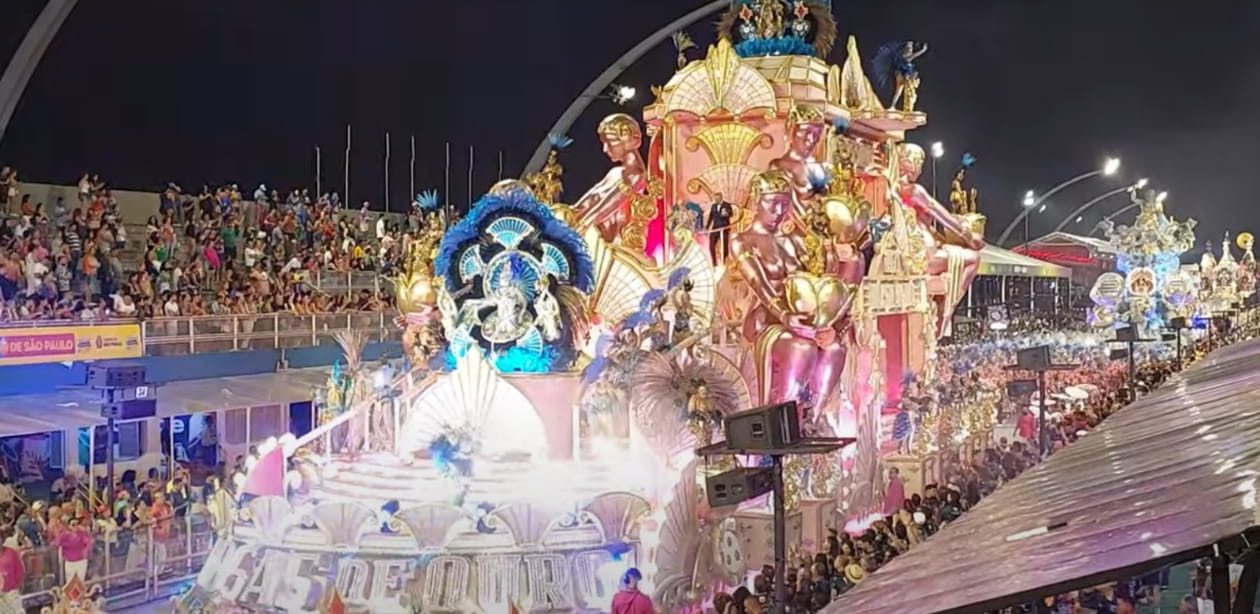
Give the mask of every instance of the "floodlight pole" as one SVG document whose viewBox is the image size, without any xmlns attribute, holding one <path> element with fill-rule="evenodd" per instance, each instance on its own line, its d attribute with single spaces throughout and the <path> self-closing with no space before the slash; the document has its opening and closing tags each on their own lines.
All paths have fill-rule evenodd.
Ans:
<svg viewBox="0 0 1260 614">
<path fill-rule="evenodd" d="M 774 603 L 773 614 L 786 614 L 787 589 L 786 580 L 787 551 L 785 487 L 784 482 L 784 457 L 791 454 L 802 455 L 829 454 L 857 441 L 853 438 L 833 438 L 813 437 L 802 439 L 782 447 L 758 449 L 733 448 L 726 440 L 695 450 L 698 457 L 756 454 L 771 458 L 771 486 L 773 521 L 775 569 L 774 582 Z"/>
<path fill-rule="evenodd" d="M 786 614 L 787 589 L 786 584 L 786 508 L 784 499 L 785 493 L 783 470 L 783 455 L 776 454 L 771 456 L 772 464 L 773 529 L 775 537 L 774 552 L 775 561 L 774 614 Z"/>
</svg>

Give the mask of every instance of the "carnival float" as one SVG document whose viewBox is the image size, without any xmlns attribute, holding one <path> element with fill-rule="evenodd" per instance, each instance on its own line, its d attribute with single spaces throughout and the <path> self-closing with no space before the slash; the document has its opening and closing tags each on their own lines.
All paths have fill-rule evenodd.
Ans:
<svg viewBox="0 0 1260 614">
<path fill-rule="evenodd" d="M 1198 315 L 1208 318 L 1215 314 L 1223 314 L 1236 310 L 1241 303 L 1247 301 L 1255 292 L 1256 286 L 1257 264 L 1253 251 L 1254 237 L 1249 231 L 1238 234 L 1235 242 L 1242 252 L 1238 260 L 1233 257 L 1229 236 L 1223 241 L 1219 258 L 1214 257 L 1210 243 L 1200 260 L 1197 273 Z"/>
<path fill-rule="evenodd" d="M 1106 272 L 1099 276 L 1089 293 L 1094 305 L 1089 314 L 1089 321 L 1096 328 L 1105 329 L 1132 326 L 1144 337 L 1156 335 L 1174 318 L 1188 318 L 1195 315 L 1205 295 L 1201 286 L 1201 276 L 1181 263 L 1182 255 L 1194 246 L 1196 221 L 1192 219 L 1182 221 L 1171 218 L 1164 211 L 1163 201 L 1151 191 L 1142 192 L 1136 187 L 1130 188 L 1131 200 L 1140 210 L 1132 226 L 1114 225 L 1108 221 L 1103 228 L 1109 242 L 1117 254 L 1116 272 Z"/>
<path fill-rule="evenodd" d="M 658 88 L 641 121 L 623 113 L 603 119 L 596 132 L 612 165 L 603 179 L 573 199 L 566 196 L 561 160 L 568 137 L 554 134 L 548 163 L 539 173 L 495 185 L 460 220 L 438 206 L 433 192 L 416 200 L 426 216 L 425 230 L 410 240 L 408 273 L 395 281 L 408 365 L 396 373 L 364 364 L 356 350 L 363 341 L 344 336 L 347 359 L 331 376 L 319 427 L 301 438 L 287 437 L 263 447 L 237 482 L 238 497 L 216 496 L 218 542 L 191 590 L 177 601 L 182 611 L 308 612 L 336 607 L 344 612 L 606 612 L 621 573 L 631 564 L 644 572 L 643 588 L 662 612 L 693 612 L 717 590 L 741 584 L 747 572 L 772 561 L 771 515 L 764 503 L 711 510 L 704 499 L 704 476 L 758 458 L 697 459 L 693 450 L 718 438 L 723 416 L 758 405 L 796 401 L 804 432 L 857 438 L 857 444 L 835 454 L 788 463 L 789 544 L 819 545 L 829 529 L 865 522 L 881 501 L 885 467 L 896 464 L 909 481 L 931 479 L 932 454 L 901 451 L 881 424 L 897 412 L 904 381 L 932 381 L 935 348 L 976 271 L 985 222 L 959 180 L 954 208 L 939 203 L 918 182 L 926 156 L 905 134 L 925 123 L 914 62 L 927 46 L 904 41 L 880 47 L 868 74 L 852 36 L 840 64 L 828 64 L 838 29 L 827 1 L 737 0 L 719 23 L 720 40 Z M 885 105 L 870 78 L 886 86 Z"/>
</svg>

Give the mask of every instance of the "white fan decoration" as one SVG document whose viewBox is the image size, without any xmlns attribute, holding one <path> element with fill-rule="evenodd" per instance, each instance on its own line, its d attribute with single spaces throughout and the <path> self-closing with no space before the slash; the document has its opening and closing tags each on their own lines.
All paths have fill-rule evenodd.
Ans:
<svg viewBox="0 0 1260 614">
<path fill-rule="evenodd" d="M 532 403 L 516 388 L 504 380 L 475 345 L 469 347 L 454 371 L 420 395 L 413 405 L 404 426 L 400 450 L 404 458 L 425 450 L 439 436 L 457 434 L 470 438 L 479 457 L 493 458 L 524 454 L 536 459 L 548 458 L 548 446 L 544 427 Z"/>
<path fill-rule="evenodd" d="M 601 316 L 606 323 L 615 324 L 638 311 L 640 301 L 647 292 L 660 285 L 643 271 L 643 264 L 636 261 L 633 256 L 609 245 L 600 238 L 597 232 L 593 230 L 586 235 L 586 242 L 594 264 L 595 279 L 600 281 L 590 296 L 593 311 Z"/>
<path fill-rule="evenodd" d="M 708 328 L 712 324 L 716 303 L 717 272 L 707 251 L 693 241 L 687 241 L 670 264 L 670 272 L 686 268 L 689 272 L 688 276 L 694 285 L 690 293 L 694 324 L 701 330 Z"/>
</svg>

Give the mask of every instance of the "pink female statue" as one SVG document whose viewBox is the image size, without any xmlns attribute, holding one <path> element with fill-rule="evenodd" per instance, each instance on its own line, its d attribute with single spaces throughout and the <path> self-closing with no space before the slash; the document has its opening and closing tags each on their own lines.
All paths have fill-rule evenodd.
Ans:
<svg viewBox="0 0 1260 614">
<path fill-rule="evenodd" d="M 789 176 L 781 171 L 768 171 L 755 177 L 750 191 L 751 225 L 734 238 L 733 247 L 739 269 L 757 303 L 744 318 L 743 335 L 753 345 L 762 402 L 771 403 L 798 399 L 806 388 L 810 391 L 815 407 L 822 409 L 835 392 L 845 359 L 848 324 L 846 317 L 856 288 L 833 275 L 811 273 L 805 263 L 808 249 L 802 227 L 798 225 L 790 229 L 784 223 L 793 208 L 794 194 Z"/>
<path fill-rule="evenodd" d="M 931 196 L 930 192 L 918 183 L 925 159 L 925 151 L 916 144 L 904 143 L 900 144 L 898 194 L 902 201 L 916 213 L 927 254 L 926 274 L 939 280 L 934 289 L 930 281 L 929 293 L 937 304 L 938 324 L 937 330 L 940 335 L 949 335 L 954 308 L 974 279 L 980 263 L 980 251 L 985 246 L 983 235 L 962 222 Z"/>
</svg>

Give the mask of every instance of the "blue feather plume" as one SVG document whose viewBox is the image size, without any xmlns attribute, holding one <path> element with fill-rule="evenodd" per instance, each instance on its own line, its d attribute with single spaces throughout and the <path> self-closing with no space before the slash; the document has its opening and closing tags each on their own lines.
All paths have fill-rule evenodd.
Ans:
<svg viewBox="0 0 1260 614">
<path fill-rule="evenodd" d="M 592 384 L 598 380 L 606 368 L 608 363 L 607 358 L 603 355 L 597 354 L 590 364 L 589 363 L 583 373 L 583 382 L 586 386 Z"/>
<path fill-rule="evenodd" d="M 645 311 L 651 308 L 653 304 L 664 297 L 665 291 L 661 289 L 652 289 L 645 293 L 640 302 L 640 309 Z"/>
<path fill-rule="evenodd" d="M 698 203 L 687 201 L 683 207 L 694 215 L 695 225 L 694 230 L 698 231 L 703 228 L 704 218 L 704 212 L 702 207 Z"/>
<path fill-rule="evenodd" d="M 961 162 L 963 168 L 969 168 L 974 165 L 977 160 L 975 156 L 968 152 L 963 154 Z"/>
<path fill-rule="evenodd" d="M 743 58 L 790 55 L 812 56 L 816 54 L 815 48 L 803 39 L 795 36 L 787 36 L 763 39 L 750 39 L 742 41 L 735 46 L 736 54 Z"/>
<path fill-rule="evenodd" d="M 828 186 L 831 180 L 830 171 L 821 165 L 815 165 L 811 166 L 807 166 L 807 179 L 813 191 L 817 193 L 825 190 Z"/>
<path fill-rule="evenodd" d="M 554 149 L 564 149 L 572 145 L 573 139 L 562 134 L 550 133 L 547 138 L 549 142 Z"/>
<path fill-rule="evenodd" d="M 538 241 L 555 245 L 569 259 L 572 286 L 588 294 L 594 288 L 594 266 L 583 239 L 574 230 L 554 216 L 548 207 L 540 203 L 527 191 L 517 190 L 502 194 L 487 194 L 475 203 L 469 213 L 449 229 L 441 242 L 435 262 L 436 271 L 446 277 L 448 291 L 455 292 L 459 290 L 458 276 L 450 274 L 452 265 L 468 246 L 478 243 L 483 231 L 489 223 L 505 215 L 515 214 L 535 220 L 540 228 Z"/>
<path fill-rule="evenodd" d="M 416 195 L 416 206 L 428 211 L 438 208 L 441 204 L 438 198 L 438 190 L 426 190 Z"/>
<path fill-rule="evenodd" d="M 692 272 L 684 266 L 672 271 L 668 279 L 668 288 L 672 290 L 682 284 L 684 280 L 688 278 Z"/>
<path fill-rule="evenodd" d="M 643 325 L 651 325 L 654 321 L 654 317 L 649 313 L 645 311 L 639 311 L 627 317 L 622 324 L 625 327 L 633 329 Z"/>
<path fill-rule="evenodd" d="M 848 131 L 850 124 L 848 117 L 837 116 L 832 119 L 832 124 L 835 131 L 840 134 L 844 134 Z"/>
<path fill-rule="evenodd" d="M 878 85 L 882 88 L 886 88 L 893 76 L 901 51 L 904 47 L 906 41 L 896 41 L 887 43 L 879 48 L 872 61 L 872 69 L 876 76 Z"/>
</svg>

